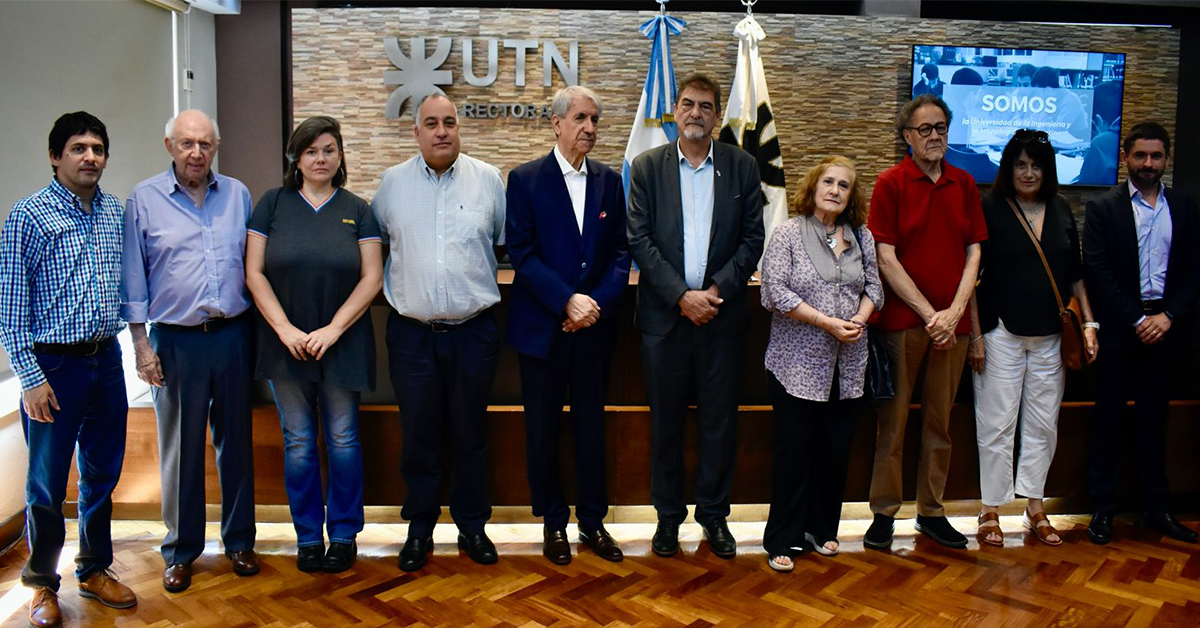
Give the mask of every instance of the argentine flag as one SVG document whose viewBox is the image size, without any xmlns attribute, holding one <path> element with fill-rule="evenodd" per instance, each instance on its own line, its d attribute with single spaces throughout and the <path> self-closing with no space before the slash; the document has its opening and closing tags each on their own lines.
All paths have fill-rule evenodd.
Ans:
<svg viewBox="0 0 1200 628">
<path fill-rule="evenodd" d="M 669 35 L 680 35 L 686 23 L 664 13 L 641 24 L 639 31 L 653 42 L 649 69 L 623 160 L 622 175 L 627 199 L 629 191 L 629 174 L 632 161 L 644 151 L 677 140 L 678 133 L 673 116 L 673 106 L 676 95 L 676 86 L 669 42 Z"/>
</svg>

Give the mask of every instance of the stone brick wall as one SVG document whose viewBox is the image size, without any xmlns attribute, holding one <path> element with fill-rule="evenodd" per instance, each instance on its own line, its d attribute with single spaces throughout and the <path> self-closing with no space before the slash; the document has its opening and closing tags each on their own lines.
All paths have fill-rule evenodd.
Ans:
<svg viewBox="0 0 1200 628">
<path fill-rule="evenodd" d="M 394 69 L 384 52 L 383 37 L 399 37 L 407 54 L 409 37 L 450 36 L 456 38 L 444 68 L 453 71 L 455 84 L 445 90 L 458 103 L 514 102 L 545 105 L 563 84 L 556 70 L 553 86 L 542 88 L 541 49 L 527 57 L 526 87 L 514 87 L 515 54 L 500 45 L 498 79 L 489 87 L 472 87 L 463 80 L 461 36 L 475 38 L 475 73 L 485 73 L 486 37 L 554 39 L 565 56 L 567 40 L 578 39 L 580 83 L 596 90 L 605 102 L 599 141 L 591 156 L 618 169 L 647 70 L 650 43 L 637 29 L 653 12 L 511 9 L 379 8 L 375 9 L 296 9 L 292 11 L 293 114 L 296 121 L 318 114 L 332 115 L 342 121 L 351 176 L 348 188 L 366 199 L 372 197 L 383 169 L 417 154 L 408 105 L 401 120 L 386 120 L 383 108 L 393 88 L 384 85 L 383 72 Z M 868 193 L 877 174 L 900 159 L 904 149 L 892 130 L 894 115 L 909 95 L 911 45 L 919 43 L 1123 52 L 1127 55 L 1124 100 L 1125 129 L 1133 122 L 1152 119 L 1174 129 L 1178 75 L 1179 31 L 1167 29 L 861 17 L 756 14 L 768 37 L 760 44 L 791 194 L 805 170 L 825 155 L 839 152 L 856 160 Z M 677 13 L 687 24 L 683 34 L 671 41 L 677 79 L 700 69 L 719 81 L 727 94 L 737 55 L 737 41 L 731 31 L 744 13 Z M 549 152 L 554 138 L 548 119 L 462 119 L 463 151 L 506 170 Z M 1099 188 L 1071 188 L 1063 191 L 1076 203 Z"/>
</svg>

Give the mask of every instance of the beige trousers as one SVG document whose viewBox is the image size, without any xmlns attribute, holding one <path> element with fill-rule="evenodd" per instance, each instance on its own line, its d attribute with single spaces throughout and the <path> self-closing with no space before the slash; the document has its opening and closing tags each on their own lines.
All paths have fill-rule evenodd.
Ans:
<svg viewBox="0 0 1200 628">
<path fill-rule="evenodd" d="M 917 467 L 916 493 L 918 514 L 925 516 L 944 516 L 942 498 L 949 468 L 951 449 L 948 425 L 955 394 L 963 372 L 969 337 L 958 334 L 956 345 L 950 350 L 934 350 L 932 341 L 922 327 L 898 332 L 885 332 L 883 336 L 889 351 L 897 397 L 881 404 L 878 409 L 877 439 L 870 495 L 870 506 L 873 513 L 895 516 L 903 501 L 903 456 L 905 428 L 909 417 L 909 407 L 918 376 L 924 365 L 924 381 L 921 393 L 922 419 L 921 449 Z"/>
</svg>

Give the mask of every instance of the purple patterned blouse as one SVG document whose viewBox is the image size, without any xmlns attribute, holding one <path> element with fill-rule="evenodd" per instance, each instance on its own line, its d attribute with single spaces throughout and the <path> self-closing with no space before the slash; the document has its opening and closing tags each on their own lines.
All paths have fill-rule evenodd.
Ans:
<svg viewBox="0 0 1200 628">
<path fill-rule="evenodd" d="M 883 304 L 883 291 L 879 276 L 873 237 L 865 225 L 859 229 L 862 242 L 861 260 L 864 270 L 854 281 L 840 285 L 826 282 L 817 271 L 805 249 L 802 233 L 805 217 L 793 217 L 774 231 L 763 260 L 761 295 L 762 305 L 772 313 L 770 337 L 765 357 L 765 366 L 793 397 L 815 401 L 829 400 L 835 364 L 839 365 L 840 399 L 862 397 L 867 357 L 867 334 L 852 344 L 842 344 L 824 330 L 788 317 L 788 313 L 803 302 L 829 316 L 847 320 L 857 312 L 861 295 L 865 293 L 879 310 Z M 852 229 L 842 230 L 850 246 L 841 256 L 841 264 L 858 257 L 855 250 L 859 248 Z M 833 257 L 828 249 L 816 253 Z"/>
</svg>

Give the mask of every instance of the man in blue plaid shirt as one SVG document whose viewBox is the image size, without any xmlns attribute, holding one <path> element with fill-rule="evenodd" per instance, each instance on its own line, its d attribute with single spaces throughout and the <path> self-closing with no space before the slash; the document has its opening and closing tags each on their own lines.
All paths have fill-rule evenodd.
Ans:
<svg viewBox="0 0 1200 628">
<path fill-rule="evenodd" d="M 60 577 L 56 569 L 64 542 L 63 505 L 72 455 L 77 452 L 79 470 L 79 544 L 76 572 L 80 594 L 117 609 L 136 605 L 135 594 L 108 572 L 113 559 L 110 529 L 112 492 L 120 476 L 125 449 L 127 402 L 120 348 L 114 336 L 123 328 L 118 312 L 123 208 L 117 198 L 100 190 L 98 183 L 107 161 L 109 142 L 104 123 L 84 111 L 62 115 L 49 135 L 49 155 L 54 175 L 51 184 L 14 205 L 0 233 L 0 338 L 22 387 L 21 417 L 29 453 L 26 496 L 27 531 L 30 557 L 22 573 L 22 584 L 34 588 L 29 623 L 35 627 L 59 626 L 63 622 L 57 600 Z"/>
</svg>

